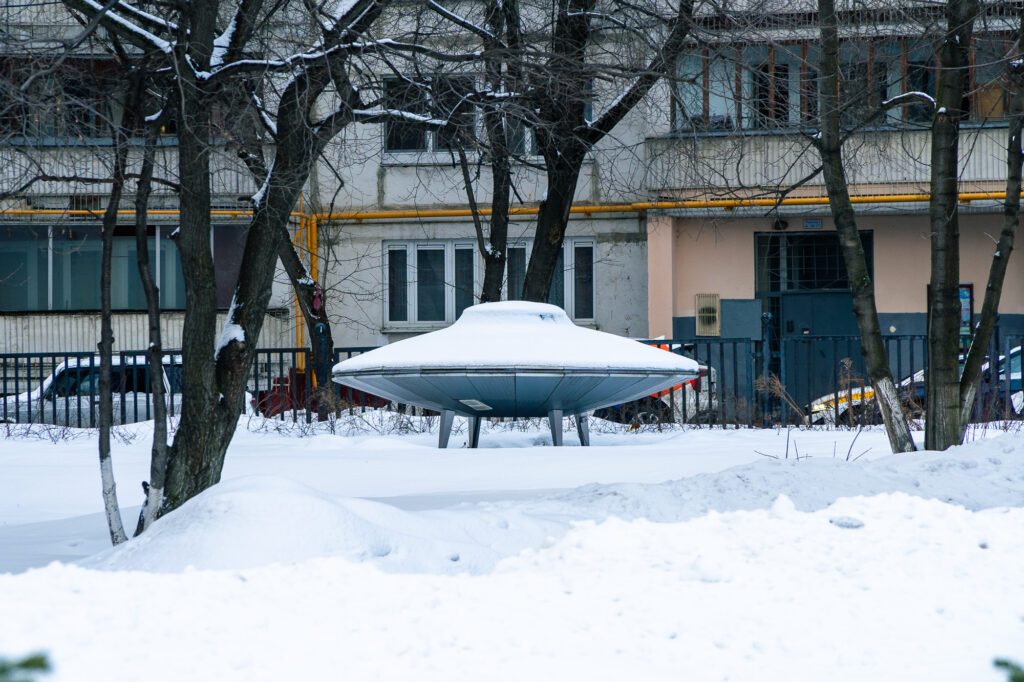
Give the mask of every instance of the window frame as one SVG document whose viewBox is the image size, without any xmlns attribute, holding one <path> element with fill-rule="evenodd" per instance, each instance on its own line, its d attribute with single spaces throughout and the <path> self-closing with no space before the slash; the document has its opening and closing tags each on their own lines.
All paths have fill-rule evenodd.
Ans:
<svg viewBox="0 0 1024 682">
<path fill-rule="evenodd" d="M 795 40 L 769 44 L 762 43 L 701 47 L 679 57 L 674 68 L 677 76 L 671 99 L 672 135 L 783 134 L 815 126 L 817 99 L 812 83 L 819 74 L 820 52 L 815 41 Z M 844 104 L 844 126 L 857 119 L 858 111 L 871 111 L 881 101 L 912 90 L 911 80 L 924 78 L 926 91 L 935 87 L 926 77 L 934 67 L 932 43 L 915 36 L 880 36 L 873 38 L 847 38 L 840 42 L 840 67 L 844 74 L 841 83 L 849 98 L 851 92 L 863 94 Z M 973 61 L 978 54 L 998 52 L 998 46 L 1007 40 L 1005 32 L 999 31 L 979 35 L 973 40 L 969 113 L 963 124 L 974 127 L 1007 125 L 1004 108 L 998 104 L 1006 98 L 1004 73 L 993 71 L 985 72 Z M 869 122 L 857 123 L 861 129 L 922 127 L 921 114 L 908 107 L 882 112 Z M 787 86 L 785 117 L 773 95 Z M 784 87 L 775 77 L 778 66 L 789 65 Z M 979 91 L 987 87 L 985 102 L 993 102 L 991 112 L 983 111 Z M 758 72 L 764 86 L 760 90 L 770 101 L 757 103 Z M 720 77 L 727 72 L 735 73 L 735 84 Z M 713 73 L 710 65 L 724 63 Z"/>
<path fill-rule="evenodd" d="M 473 300 L 475 301 L 482 285 L 482 263 L 477 252 L 476 242 L 472 238 L 454 239 L 385 240 L 382 243 L 382 287 L 383 297 L 382 318 L 384 331 L 416 331 L 437 329 L 452 324 L 456 319 L 456 250 L 467 249 L 473 253 Z M 419 320 L 419 299 L 417 271 L 417 255 L 420 250 L 444 250 L 444 320 Z M 389 260 L 391 251 L 404 251 L 406 255 L 406 280 L 405 284 L 406 306 L 406 320 L 390 320 L 391 290 L 389 272 Z"/>
<path fill-rule="evenodd" d="M 563 240 L 563 303 L 562 308 L 573 321 L 585 324 L 590 324 L 596 322 L 596 282 L 597 240 L 592 236 L 569 236 Z M 591 247 L 591 310 L 593 315 L 589 317 L 576 317 L 576 285 L 575 276 L 577 247 Z M 508 249 L 521 248 L 525 249 L 524 264 L 528 266 L 534 240 L 520 239 L 508 241 Z M 502 300 L 521 300 L 511 298 L 508 287 L 510 276 L 507 266 L 502 287 Z M 512 259 L 506 258 L 506 265 L 510 263 Z"/>
<path fill-rule="evenodd" d="M 94 312 L 100 309 L 98 284 L 92 289 L 87 289 L 90 305 L 74 305 L 71 298 L 81 276 L 71 258 L 88 254 L 98 269 L 101 226 L 95 222 L 82 222 L 37 224 L 9 222 L 0 224 L 0 232 L 5 236 L 16 235 L 21 230 L 32 233 L 33 239 L 0 239 L 0 250 L 8 240 L 35 245 L 26 247 L 25 254 L 28 259 L 37 250 L 43 253 L 43 262 L 29 263 L 34 278 L 24 282 L 26 298 L 11 302 L 13 307 L 0 309 L 0 313 L 57 313 Z M 152 274 L 160 292 L 160 309 L 164 311 L 181 311 L 185 309 L 184 290 L 184 276 L 180 274 L 180 261 L 173 235 L 178 229 L 176 225 L 150 224 L 146 236 Z M 134 226 L 118 226 L 115 231 L 111 271 L 114 312 L 144 312 L 146 308 L 136 265 Z M 80 249 L 87 241 L 90 249 Z M 6 283 L 0 277 L 0 288 Z M 87 284 L 92 285 L 94 281 L 87 279 Z"/>
<path fill-rule="evenodd" d="M 394 162 L 411 161 L 425 156 L 432 159 L 441 156 L 450 156 L 456 153 L 457 146 L 447 146 L 441 142 L 441 131 L 426 125 L 413 122 L 386 120 L 381 126 L 381 148 L 383 152 L 385 165 L 388 161 Z M 397 124 L 404 124 L 414 130 L 419 128 L 423 141 L 423 148 L 393 149 L 388 145 L 392 127 Z M 419 96 L 410 108 L 425 116 L 429 116 L 431 112 L 424 91 L 419 89 L 416 84 L 398 77 L 388 77 L 384 79 L 383 92 L 384 108 L 392 108 L 388 96 L 388 89 L 399 84 L 418 91 Z M 479 87 L 480 77 L 475 73 L 445 73 L 428 76 L 428 80 L 432 85 L 435 80 L 446 81 L 450 84 L 457 81 L 464 81 L 470 90 Z M 478 107 L 471 105 L 466 113 L 469 125 L 475 138 L 479 133 L 480 119 Z M 452 93 L 458 89 L 448 87 L 443 93 Z"/>
<path fill-rule="evenodd" d="M 473 238 L 449 239 L 409 239 L 383 240 L 381 250 L 382 330 L 386 332 L 403 332 L 430 331 L 450 325 L 457 320 L 456 295 L 456 250 L 469 248 L 473 255 L 473 301 L 477 300 L 483 284 L 484 265 Z M 417 282 L 417 254 L 420 249 L 445 250 L 444 294 L 445 298 L 445 319 L 441 321 L 420 321 Z M 597 240 L 594 236 L 565 237 L 563 248 L 563 308 L 572 320 L 585 324 L 595 323 L 595 316 L 583 318 L 575 316 L 576 300 L 576 285 L 575 276 L 577 247 L 589 247 L 591 251 L 590 305 L 592 313 L 596 315 L 596 282 Z M 404 251 L 406 260 L 406 320 L 390 320 L 391 290 L 389 272 L 389 254 L 393 251 Z M 525 248 L 524 265 L 528 263 L 533 240 L 510 240 L 508 248 Z M 503 300 L 510 300 L 508 291 L 509 271 L 506 267 L 502 290 Z"/>
</svg>

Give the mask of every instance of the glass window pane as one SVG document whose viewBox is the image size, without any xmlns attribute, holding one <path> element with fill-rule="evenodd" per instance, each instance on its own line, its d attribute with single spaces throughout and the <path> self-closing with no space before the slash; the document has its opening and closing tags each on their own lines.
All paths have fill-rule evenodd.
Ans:
<svg viewBox="0 0 1024 682">
<path fill-rule="evenodd" d="M 392 249 L 388 251 L 388 320 L 393 321 L 408 321 L 408 298 L 407 251 L 403 248 L 398 249 Z"/>
<path fill-rule="evenodd" d="M 702 129 L 706 128 L 703 106 L 703 59 L 699 56 L 689 55 L 680 59 L 678 65 L 677 108 L 676 125 L 681 130 Z"/>
<path fill-rule="evenodd" d="M 0 311 L 33 311 L 46 310 L 48 306 L 47 289 L 48 283 L 47 260 L 48 241 L 47 229 L 42 227 L 0 227 Z"/>
<path fill-rule="evenodd" d="M 180 256 L 176 242 L 167 237 L 174 229 L 169 227 L 161 227 L 160 252 L 161 261 L 160 266 L 160 292 L 161 306 L 166 309 L 183 309 L 185 305 L 184 279 Z"/>
<path fill-rule="evenodd" d="M 457 319 L 466 308 L 474 304 L 474 251 L 472 247 L 455 249 L 455 315 Z"/>
<path fill-rule="evenodd" d="M 565 278 L 564 247 L 559 253 L 556 263 L 549 292 L 548 303 L 552 304 L 564 309 L 565 304 L 564 289 Z"/>
<path fill-rule="evenodd" d="M 974 43 L 976 67 L 974 73 L 976 88 L 973 96 L 974 104 L 972 114 L 975 120 L 983 121 L 991 119 L 1000 119 L 1005 117 L 1006 69 L 1002 56 L 1007 53 L 1009 47 L 1002 39 L 985 36 L 979 36 Z"/>
<path fill-rule="evenodd" d="M 417 297 L 417 321 L 444 321 L 445 315 L 444 269 L 445 259 L 445 253 L 443 249 L 417 249 L 416 293 Z"/>
<path fill-rule="evenodd" d="M 57 310 L 98 310 L 100 306 L 101 241 L 99 228 L 81 227 L 55 226 L 53 232 L 53 308 Z"/>
<path fill-rule="evenodd" d="M 532 147 L 532 133 L 525 123 L 520 119 L 510 115 L 506 120 L 504 128 L 508 153 L 514 157 L 519 157 L 535 153 Z"/>
<path fill-rule="evenodd" d="M 765 234 L 757 235 L 756 285 L 758 294 L 776 291 L 848 289 L 847 275 L 838 240 L 834 233 L 826 234 Z M 860 234 L 869 275 L 873 274 L 873 240 L 871 232 L 863 231 Z"/>
<path fill-rule="evenodd" d="M 711 53 L 708 67 L 708 75 L 709 85 L 708 89 L 709 115 L 706 123 L 709 130 L 733 130 L 736 118 L 736 99 L 735 94 L 736 66 L 734 61 L 726 59 L 723 55 L 716 53 Z"/>
<path fill-rule="evenodd" d="M 473 82 L 471 78 L 459 77 L 439 77 L 434 79 L 435 99 L 441 110 L 436 114 L 448 122 L 447 127 L 436 130 L 436 149 L 456 149 L 461 141 L 466 144 L 475 139 L 474 122 L 474 109 L 465 96 L 473 91 Z"/>
<path fill-rule="evenodd" d="M 423 151 L 427 150 L 426 139 L 426 128 L 420 123 L 402 120 L 389 120 L 385 125 L 385 147 L 387 151 Z M 417 114 L 426 114 L 426 96 L 416 85 L 395 79 L 385 81 L 384 91 L 386 106 L 390 109 L 395 109 Z"/>
<path fill-rule="evenodd" d="M 840 101 L 842 124 L 848 126 L 882 122 L 882 118 L 878 111 L 878 106 L 887 96 L 889 79 L 888 72 L 890 65 L 883 52 L 875 51 L 870 63 L 866 44 L 857 42 L 847 42 L 842 45 L 841 52 L 840 79 Z"/>
<path fill-rule="evenodd" d="M 525 247 L 509 247 L 507 254 L 507 265 L 508 271 L 507 275 L 508 287 L 507 300 L 521 300 L 525 280 L 526 262 L 525 256 L 526 252 Z"/>
<path fill-rule="evenodd" d="M 113 245 L 111 268 L 111 302 L 113 310 L 142 310 L 146 308 L 145 296 L 138 270 L 138 263 L 135 236 L 115 237 Z"/>
<path fill-rule="evenodd" d="M 213 250 L 215 269 L 217 307 L 224 309 L 230 306 L 236 288 L 247 236 L 247 229 L 241 225 L 214 225 L 213 230 Z"/>
<path fill-rule="evenodd" d="M 593 319 L 594 313 L 593 246 L 575 246 L 574 251 L 574 316 L 579 319 Z"/>
</svg>

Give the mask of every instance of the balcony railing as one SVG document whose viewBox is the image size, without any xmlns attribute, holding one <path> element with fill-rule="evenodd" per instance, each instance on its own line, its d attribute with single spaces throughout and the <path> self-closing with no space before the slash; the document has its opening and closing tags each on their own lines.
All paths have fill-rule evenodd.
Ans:
<svg viewBox="0 0 1024 682">
<path fill-rule="evenodd" d="M 651 138 L 647 141 L 649 165 L 646 187 L 649 192 L 682 191 L 691 193 L 704 191 L 769 192 L 798 183 L 820 165 L 820 158 L 807 133 L 792 132 L 773 134 L 738 132 L 734 134 L 683 134 L 673 137 Z M 844 147 L 847 178 L 851 185 L 869 188 L 872 194 L 928 192 L 930 168 L 930 134 L 928 130 L 880 129 L 858 133 Z M 1007 127 L 982 126 L 962 129 L 960 143 L 960 182 L 965 191 L 982 191 L 987 183 L 1004 183 Z M 824 188 L 820 176 L 801 189 L 803 195 L 824 196 Z"/>
</svg>

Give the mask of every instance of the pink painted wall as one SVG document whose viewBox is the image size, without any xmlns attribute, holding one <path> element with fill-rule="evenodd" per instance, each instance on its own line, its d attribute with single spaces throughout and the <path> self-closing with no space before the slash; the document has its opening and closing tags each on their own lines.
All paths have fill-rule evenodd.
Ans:
<svg viewBox="0 0 1024 682">
<path fill-rule="evenodd" d="M 754 297 L 754 228 L 763 229 L 769 225 L 768 220 L 700 220 L 676 219 L 675 270 L 676 316 L 693 316 L 695 312 L 694 294 L 699 293 L 718 293 L 722 299 L 732 298 L 749 299 Z"/>
<path fill-rule="evenodd" d="M 675 236 L 674 219 L 669 216 L 652 215 L 647 218 L 648 290 L 648 337 L 672 336 L 672 319 L 675 308 L 675 286 L 666 285 L 672 281 L 674 269 L 674 246 Z"/>
<path fill-rule="evenodd" d="M 671 334 L 671 317 L 694 315 L 694 294 L 699 293 L 717 293 L 724 299 L 749 299 L 754 297 L 755 273 L 754 233 L 771 231 L 771 220 L 766 218 L 710 219 L 648 217 L 648 278 L 650 334 Z M 859 226 L 874 233 L 874 268 L 878 311 L 884 313 L 904 313 L 925 312 L 925 297 L 929 274 L 930 247 L 927 215 L 899 216 L 860 216 Z M 1003 217 L 999 214 L 961 215 L 961 282 L 975 284 L 975 313 L 980 311 L 990 263 Z M 1024 314 L 1024 249 L 1018 249 L 1011 258 L 999 312 L 1006 314 Z M 801 233 L 802 218 L 788 218 L 790 233 Z M 830 219 L 821 217 L 823 231 L 834 229 Z M 674 228 L 670 231 L 665 228 L 670 219 Z"/>
</svg>

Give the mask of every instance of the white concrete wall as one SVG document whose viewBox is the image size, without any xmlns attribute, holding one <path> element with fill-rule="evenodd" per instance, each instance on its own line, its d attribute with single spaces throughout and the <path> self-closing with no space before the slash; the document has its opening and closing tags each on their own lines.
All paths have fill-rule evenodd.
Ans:
<svg viewBox="0 0 1024 682">
<path fill-rule="evenodd" d="M 406 337 L 411 333 L 385 326 L 383 242 L 390 240 L 466 239 L 474 236 L 471 220 L 450 219 L 425 222 L 411 221 L 371 222 L 360 225 L 339 225 L 332 228 L 333 252 L 327 275 L 327 297 L 336 345 L 376 345 Z M 642 338 L 647 332 L 647 262 L 646 235 L 641 221 L 636 216 L 594 217 L 589 219 L 571 220 L 567 237 L 593 237 L 595 242 L 594 284 L 595 314 L 592 326 L 605 331 Z M 532 222 L 514 221 L 510 227 L 510 240 L 531 237 Z M 445 326 L 438 324 L 417 326 L 417 332 Z M 482 264 L 478 269 L 477 286 L 481 286 Z"/>
<path fill-rule="evenodd" d="M 90 352 L 96 350 L 100 335 L 100 317 L 98 313 L 40 313 L 22 314 L 0 313 L 0 353 Z M 114 350 L 141 350 L 149 347 L 148 320 L 145 313 L 131 312 L 118 312 L 113 314 Z M 294 330 L 288 311 L 279 311 L 267 315 L 258 345 L 262 348 L 294 347 L 295 343 Z M 162 313 L 161 331 L 164 348 L 170 350 L 180 348 L 183 316 L 181 310 Z M 218 313 L 218 329 L 224 324 L 226 312 Z"/>
</svg>

